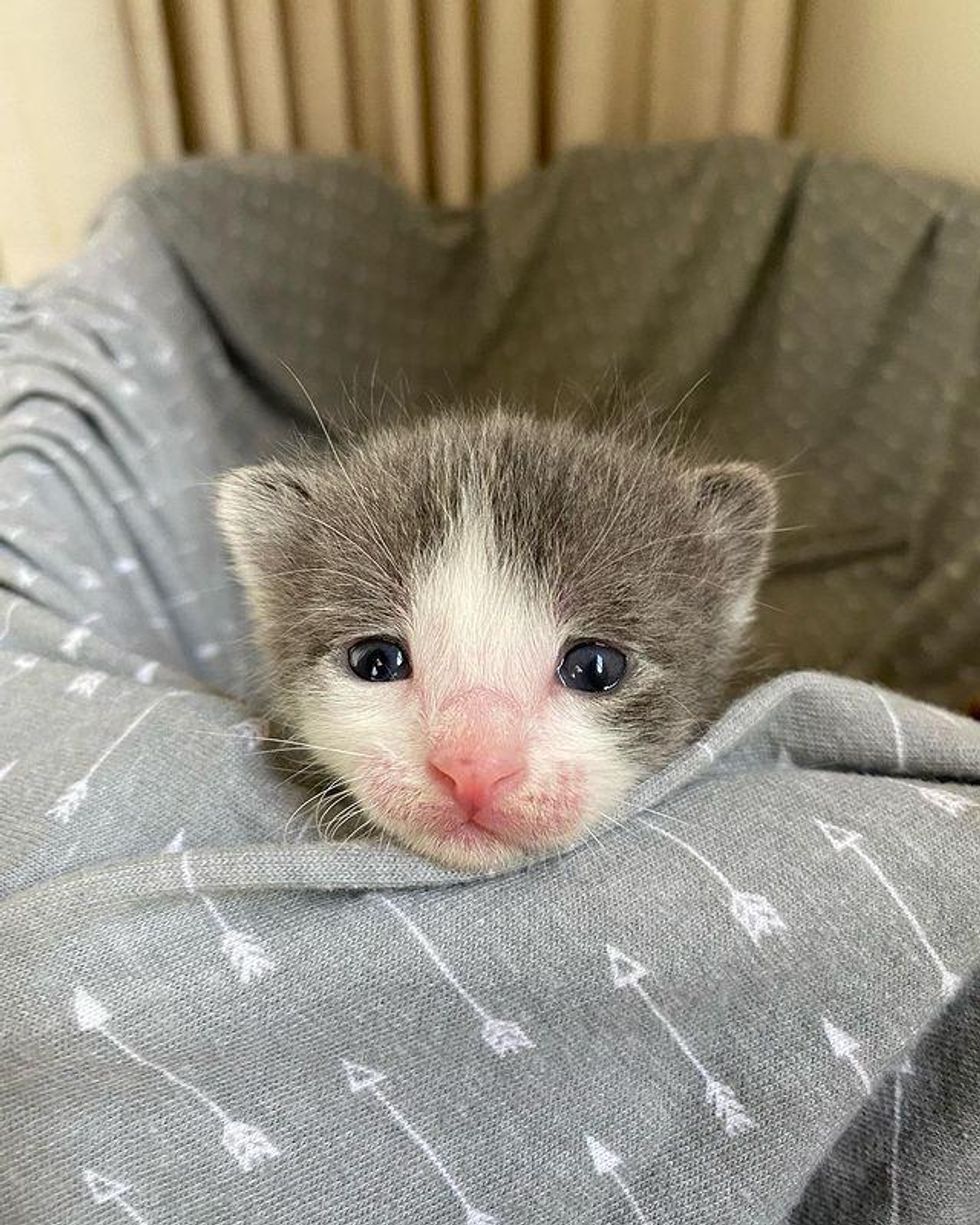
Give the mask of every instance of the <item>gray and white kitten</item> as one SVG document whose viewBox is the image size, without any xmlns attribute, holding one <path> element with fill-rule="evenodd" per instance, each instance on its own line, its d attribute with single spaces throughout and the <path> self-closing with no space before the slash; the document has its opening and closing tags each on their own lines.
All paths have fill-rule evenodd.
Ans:
<svg viewBox="0 0 980 1225">
<path fill-rule="evenodd" d="M 416 852 L 458 870 L 500 869 L 528 855 L 573 844 L 609 818 L 632 785 L 677 755 L 717 711 L 765 569 L 775 510 L 774 486 L 759 469 L 742 464 L 694 468 L 623 427 L 592 429 L 497 410 L 484 415 L 446 414 L 419 423 L 381 429 L 337 455 L 313 453 L 232 472 L 220 480 L 217 513 L 250 603 L 269 678 L 273 717 L 352 795 L 371 822 Z"/>
</svg>

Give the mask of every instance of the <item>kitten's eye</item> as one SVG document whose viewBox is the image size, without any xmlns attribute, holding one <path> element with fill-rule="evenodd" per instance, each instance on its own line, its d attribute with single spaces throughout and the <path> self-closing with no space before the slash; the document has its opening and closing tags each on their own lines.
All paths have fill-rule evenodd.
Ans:
<svg viewBox="0 0 980 1225">
<path fill-rule="evenodd" d="M 589 693 L 607 692 L 617 687 L 625 674 L 627 662 L 625 655 L 616 648 L 597 642 L 582 642 L 572 646 L 558 664 L 557 677 L 565 687 Z"/>
<path fill-rule="evenodd" d="M 348 650 L 348 660 L 352 673 L 366 681 L 388 682 L 407 679 L 411 674 L 411 667 L 406 647 L 396 641 L 375 638 L 362 640 L 353 644 Z"/>
</svg>

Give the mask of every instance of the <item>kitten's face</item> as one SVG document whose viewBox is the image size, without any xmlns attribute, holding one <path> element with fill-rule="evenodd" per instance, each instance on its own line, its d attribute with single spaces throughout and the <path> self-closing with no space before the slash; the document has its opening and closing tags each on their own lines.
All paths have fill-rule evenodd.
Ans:
<svg viewBox="0 0 980 1225">
<path fill-rule="evenodd" d="M 674 756 L 713 714 L 761 575 L 773 513 L 772 487 L 758 471 L 740 466 L 690 472 L 619 437 L 497 414 L 468 422 L 453 418 L 378 434 L 336 462 L 330 456 L 243 470 L 223 480 L 218 511 L 253 608 L 280 719 L 349 790 L 372 822 L 407 846 L 445 865 L 463 869 L 498 869 L 531 854 L 572 844 L 609 818 L 633 783 Z"/>
</svg>

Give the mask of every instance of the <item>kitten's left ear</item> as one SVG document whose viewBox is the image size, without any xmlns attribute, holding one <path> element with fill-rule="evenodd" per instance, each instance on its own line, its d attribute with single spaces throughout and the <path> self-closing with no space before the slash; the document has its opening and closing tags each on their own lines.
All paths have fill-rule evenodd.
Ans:
<svg viewBox="0 0 980 1225">
<path fill-rule="evenodd" d="M 693 474 L 695 499 L 707 532 L 720 548 L 723 576 L 731 591 L 732 619 L 736 622 L 749 621 L 756 590 L 766 568 L 777 511 L 777 497 L 774 483 L 763 470 L 751 464 L 731 463 L 698 469 Z"/>
<path fill-rule="evenodd" d="M 228 545 L 240 577 L 248 583 L 260 583 L 264 573 L 283 568 L 280 553 L 302 512 L 306 512 L 313 497 L 306 474 L 278 462 L 242 468 L 224 474 L 217 483 L 216 514 L 219 526 Z"/>
</svg>

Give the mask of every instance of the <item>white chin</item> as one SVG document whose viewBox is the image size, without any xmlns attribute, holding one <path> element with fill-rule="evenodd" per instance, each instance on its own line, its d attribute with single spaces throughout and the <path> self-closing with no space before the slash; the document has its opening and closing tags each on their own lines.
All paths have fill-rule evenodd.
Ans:
<svg viewBox="0 0 980 1225">
<path fill-rule="evenodd" d="M 516 866 L 538 854 L 570 844 L 573 839 L 557 843 L 518 845 L 470 823 L 448 833 L 436 833 L 377 820 L 378 828 L 392 835 L 396 841 L 408 850 L 446 868 L 468 872 L 487 872 L 502 871 Z"/>
<path fill-rule="evenodd" d="M 434 835 L 426 833 L 407 833 L 400 839 L 408 849 L 445 867 L 461 871 L 498 871 L 520 864 L 532 852 L 502 840 L 474 825 L 467 825 L 448 835 Z"/>
</svg>

